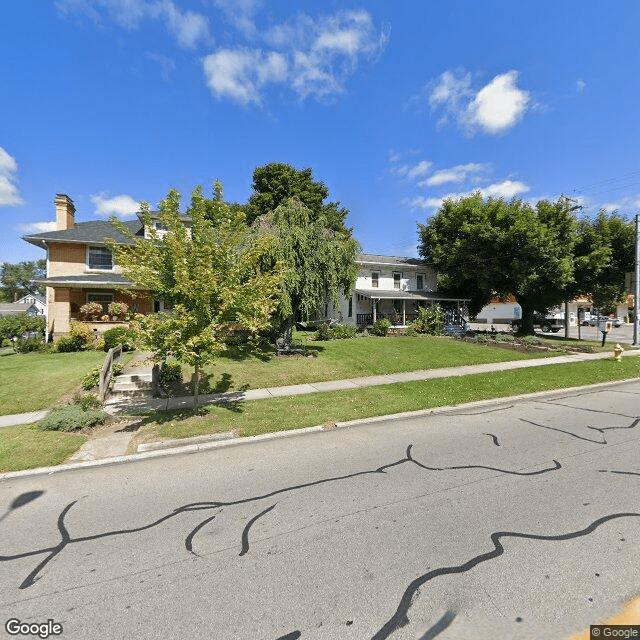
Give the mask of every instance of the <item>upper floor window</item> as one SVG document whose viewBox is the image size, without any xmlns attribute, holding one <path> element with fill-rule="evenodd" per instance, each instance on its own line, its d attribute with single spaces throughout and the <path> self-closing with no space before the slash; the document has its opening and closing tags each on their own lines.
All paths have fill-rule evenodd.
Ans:
<svg viewBox="0 0 640 640">
<path fill-rule="evenodd" d="M 97 246 L 88 246 L 88 257 L 87 261 L 89 269 L 96 269 L 109 270 L 113 269 L 113 261 L 112 252 L 107 247 Z"/>
<path fill-rule="evenodd" d="M 399 272 L 394 272 L 393 275 L 394 289 L 400 289 L 401 287 L 401 280 L 402 274 Z"/>
<path fill-rule="evenodd" d="M 371 276 L 372 280 L 372 288 L 378 288 L 379 286 L 379 273 L 377 272 L 372 272 Z"/>
<path fill-rule="evenodd" d="M 424 275 L 422 274 L 417 274 L 416 278 L 417 284 L 416 288 L 418 289 L 416 290 L 423 290 L 424 288 Z"/>
<path fill-rule="evenodd" d="M 159 221 L 155 221 L 154 226 L 156 230 L 161 231 L 167 231 L 169 230 L 168 226 Z"/>
</svg>

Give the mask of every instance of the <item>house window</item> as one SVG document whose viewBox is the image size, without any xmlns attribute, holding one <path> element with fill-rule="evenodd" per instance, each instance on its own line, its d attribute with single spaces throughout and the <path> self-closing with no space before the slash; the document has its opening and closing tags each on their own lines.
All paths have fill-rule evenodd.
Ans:
<svg viewBox="0 0 640 640">
<path fill-rule="evenodd" d="M 157 220 L 154 224 L 156 230 L 161 231 L 169 231 L 168 226 L 158 221 Z"/>
<path fill-rule="evenodd" d="M 348 317 L 351 318 L 353 314 L 353 300 L 354 299 L 350 298 L 348 304 Z"/>
<path fill-rule="evenodd" d="M 113 300 L 113 294 L 109 293 L 95 292 L 91 293 L 90 291 L 87 295 L 87 302 L 98 302 L 102 304 L 103 310 L 103 314 L 107 314 L 109 305 Z"/>
<path fill-rule="evenodd" d="M 372 280 L 372 288 L 378 288 L 379 286 L 379 273 L 377 272 L 372 272 L 371 276 Z"/>
<path fill-rule="evenodd" d="M 401 280 L 402 274 L 398 272 L 393 272 L 394 289 L 400 289 L 401 287 Z"/>
<path fill-rule="evenodd" d="M 113 267 L 113 260 L 112 253 L 108 248 L 100 246 L 89 246 L 88 249 L 88 261 L 87 259 L 89 269 L 111 270 Z"/>
<path fill-rule="evenodd" d="M 417 282 L 417 290 L 423 290 L 424 288 L 424 275 L 422 274 L 417 274 L 416 278 Z"/>
</svg>

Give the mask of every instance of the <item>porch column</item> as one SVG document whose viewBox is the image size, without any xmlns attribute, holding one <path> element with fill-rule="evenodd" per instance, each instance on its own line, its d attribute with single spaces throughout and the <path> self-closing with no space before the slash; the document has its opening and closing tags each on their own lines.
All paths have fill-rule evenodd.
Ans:
<svg viewBox="0 0 640 640">
<path fill-rule="evenodd" d="M 376 299 L 372 298 L 373 316 L 373 323 L 377 322 L 376 321 L 377 301 Z"/>
<path fill-rule="evenodd" d="M 406 301 L 407 300 L 403 299 L 403 308 L 402 315 L 403 313 L 402 322 L 403 326 L 406 326 Z"/>
</svg>

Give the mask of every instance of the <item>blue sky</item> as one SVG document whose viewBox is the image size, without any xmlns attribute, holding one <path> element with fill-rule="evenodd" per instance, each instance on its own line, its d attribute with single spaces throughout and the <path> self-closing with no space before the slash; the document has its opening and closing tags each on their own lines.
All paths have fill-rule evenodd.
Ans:
<svg viewBox="0 0 640 640">
<path fill-rule="evenodd" d="M 11 2 L 4 8 L 0 42 L 0 214 L 3 220 L 0 263 L 43 258 L 43 252 L 20 239 L 24 234 L 47 229 L 54 217 L 54 194 L 67 193 L 76 203 L 78 222 L 113 215 L 130 218 L 140 199 L 155 205 L 174 186 L 187 200 L 194 185 L 221 180 L 227 200 L 245 202 L 250 195 L 253 168 L 274 161 L 313 168 L 315 178 L 325 182 L 332 198 L 351 211 L 348 221 L 365 252 L 416 256 L 416 221 L 425 222 L 444 198 L 481 190 L 484 194 L 535 201 L 566 194 L 583 204 L 582 215 L 594 215 L 602 206 L 632 215 L 640 208 L 640 59 L 637 43 L 640 21 L 640 2 L 573 0 L 501 1 L 372 0 L 357 2 L 291 2 L 259 0 L 42 0 L 38 2 Z"/>
</svg>

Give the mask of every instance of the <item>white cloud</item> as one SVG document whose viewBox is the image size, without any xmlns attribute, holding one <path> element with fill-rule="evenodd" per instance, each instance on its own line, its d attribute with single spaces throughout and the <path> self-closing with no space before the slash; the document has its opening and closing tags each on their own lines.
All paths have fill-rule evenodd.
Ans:
<svg viewBox="0 0 640 640">
<path fill-rule="evenodd" d="M 261 104 L 263 93 L 269 85 L 278 83 L 288 86 L 303 100 L 311 95 L 320 97 L 344 91 L 344 82 L 355 70 L 361 58 L 372 55 L 381 50 L 386 43 L 386 36 L 377 34 L 370 14 L 365 11 L 341 11 L 331 16 L 314 19 L 304 14 L 298 15 L 295 19 L 271 28 L 262 37 L 272 49 L 266 52 L 256 48 L 222 48 L 202 60 L 207 83 L 216 98 L 229 98 L 244 105 L 251 103 Z"/>
<path fill-rule="evenodd" d="M 247 37 L 253 36 L 256 31 L 256 26 L 253 17 L 257 9 L 263 4 L 263 0 L 214 0 L 215 4 L 222 9 L 227 19 L 242 33 Z"/>
<path fill-rule="evenodd" d="M 251 103 L 260 104 L 262 90 L 266 84 L 286 81 L 288 74 L 288 65 L 283 55 L 273 52 L 264 55 L 261 51 L 242 49 L 233 50 L 227 49 L 220 49 L 215 53 L 205 57 L 202 61 L 207 83 L 216 98 L 228 98 L 243 105 Z"/>
<path fill-rule="evenodd" d="M 425 180 L 418 183 L 418 186 L 422 187 L 427 186 L 431 187 L 436 186 L 440 186 L 447 183 L 460 183 L 465 181 L 471 176 L 482 172 L 488 169 L 490 165 L 485 163 L 468 163 L 455 166 L 437 171 L 431 176 Z"/>
<path fill-rule="evenodd" d="M 205 43 L 211 39 L 208 20 L 204 15 L 190 10 L 183 11 L 171 0 L 58 0 L 55 4 L 58 11 L 64 15 L 84 14 L 92 20 L 98 23 L 102 18 L 101 10 L 122 27 L 129 29 L 137 29 L 145 19 L 157 19 L 162 21 L 167 29 L 175 38 L 180 46 L 187 48 L 193 48 L 201 41 Z"/>
<path fill-rule="evenodd" d="M 120 195 L 109 198 L 102 194 L 91 196 L 91 200 L 96 207 L 95 212 L 98 216 L 107 217 L 114 215 L 120 217 L 131 217 L 140 211 L 140 202 L 127 195 Z"/>
<path fill-rule="evenodd" d="M 586 87 L 586 82 L 582 79 L 578 79 L 576 82 L 576 87 L 579 93 L 582 93 Z"/>
<path fill-rule="evenodd" d="M 17 163 L 13 157 L 0 146 L 0 206 L 10 206 L 23 204 L 24 202 L 19 193 L 16 183 Z"/>
<path fill-rule="evenodd" d="M 18 225 L 18 230 L 24 233 L 32 234 L 33 233 L 39 233 L 52 231 L 56 231 L 56 224 L 55 220 L 50 222 L 42 222 L 26 223 Z"/>
<path fill-rule="evenodd" d="M 530 187 L 522 182 L 509 180 L 504 181 L 499 183 L 495 183 L 486 187 L 480 187 L 479 189 L 484 197 L 501 198 L 508 200 L 512 199 L 517 195 L 529 191 Z"/>
<path fill-rule="evenodd" d="M 530 105 L 530 92 L 517 88 L 518 71 L 512 70 L 506 73 L 496 76 L 486 85 L 476 92 L 471 89 L 471 77 L 469 73 L 456 75 L 453 71 L 444 71 L 436 84 L 432 86 L 428 102 L 433 109 L 444 108 L 445 115 L 441 122 L 446 122 L 450 115 L 470 134 L 479 130 L 492 135 L 502 133 L 516 125 L 523 117 Z"/>
<path fill-rule="evenodd" d="M 158 64 L 161 71 L 161 75 L 164 80 L 169 80 L 171 74 L 175 71 L 176 67 L 174 60 L 164 55 L 157 53 L 151 52 L 147 52 L 146 57 L 150 60 Z"/>
</svg>

